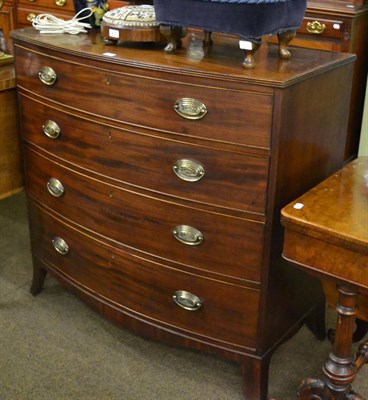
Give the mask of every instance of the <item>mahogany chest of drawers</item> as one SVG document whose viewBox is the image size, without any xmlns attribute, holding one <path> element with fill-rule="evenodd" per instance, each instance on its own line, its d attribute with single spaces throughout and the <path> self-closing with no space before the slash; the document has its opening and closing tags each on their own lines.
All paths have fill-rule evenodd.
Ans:
<svg viewBox="0 0 368 400">
<path fill-rule="evenodd" d="M 22 137 L 34 270 L 32 293 L 39 294 L 47 271 L 105 316 L 136 333 L 172 344 L 218 354 L 240 363 L 243 369 L 246 399 L 267 399 L 268 363 L 273 351 L 313 313 L 323 294 L 318 282 L 288 267 L 281 259 L 282 230 L 279 221 L 279 208 L 342 166 L 354 56 L 295 48 L 290 62 L 279 61 L 276 47 L 267 44 L 260 52 L 256 70 L 246 71 L 241 68 L 242 54 L 233 38 L 216 35 L 212 52 L 204 55 L 198 33 L 189 33 L 182 49 L 173 55 L 166 55 L 160 46 L 142 47 L 138 44 L 107 47 L 99 34 L 71 36 L 41 35 L 31 28 L 12 32 L 14 47 L 22 127 Z"/>
</svg>

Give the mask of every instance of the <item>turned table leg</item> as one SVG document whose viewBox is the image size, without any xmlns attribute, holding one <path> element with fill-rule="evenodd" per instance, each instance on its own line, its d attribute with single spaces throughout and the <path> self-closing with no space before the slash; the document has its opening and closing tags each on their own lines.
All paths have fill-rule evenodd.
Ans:
<svg viewBox="0 0 368 400">
<path fill-rule="evenodd" d="M 327 386 L 334 395 L 336 399 L 347 399 L 351 388 L 351 384 L 355 378 L 357 370 L 353 362 L 352 349 L 352 341 L 354 329 L 355 317 L 357 310 L 357 305 L 358 291 L 354 288 L 343 286 L 338 286 L 339 296 L 339 302 L 336 307 L 338 313 L 335 340 L 333 345 L 333 349 L 325 363 L 323 370 L 326 377 Z"/>
<path fill-rule="evenodd" d="M 352 356 L 352 342 L 358 295 L 358 291 L 354 287 L 338 285 L 339 297 L 339 302 L 336 307 L 338 313 L 335 338 L 332 351 L 330 354 L 323 367 L 324 379 L 309 379 L 303 382 L 299 389 L 299 400 L 364 400 L 360 396 L 354 393 L 351 389 L 351 385 L 358 371 L 357 365 Z M 362 348 L 362 354 L 366 355 L 365 348 Z"/>
</svg>

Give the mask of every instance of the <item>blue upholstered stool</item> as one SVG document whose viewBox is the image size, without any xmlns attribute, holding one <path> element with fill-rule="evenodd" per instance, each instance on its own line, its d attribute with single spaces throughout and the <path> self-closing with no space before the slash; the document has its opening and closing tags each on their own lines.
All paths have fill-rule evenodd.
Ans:
<svg viewBox="0 0 368 400">
<path fill-rule="evenodd" d="M 160 25 L 162 33 L 168 42 L 165 51 L 174 52 L 180 43 L 180 39 L 184 34 L 182 30 L 189 27 L 204 30 L 205 34 L 204 45 L 212 45 L 211 32 L 239 35 L 241 47 L 245 53 L 245 58 L 243 64 L 245 68 L 255 67 L 254 54 L 262 43 L 262 38 L 266 35 L 277 35 L 279 40 L 279 57 L 286 59 L 290 58 L 290 53 L 287 49 L 287 45 L 295 35 L 302 22 L 306 7 L 306 0 L 155 0 L 154 3 L 157 21 Z"/>
</svg>

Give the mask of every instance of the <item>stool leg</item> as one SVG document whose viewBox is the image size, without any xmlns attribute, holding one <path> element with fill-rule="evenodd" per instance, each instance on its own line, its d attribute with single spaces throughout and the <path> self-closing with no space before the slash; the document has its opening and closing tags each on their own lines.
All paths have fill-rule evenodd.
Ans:
<svg viewBox="0 0 368 400">
<path fill-rule="evenodd" d="M 251 69 L 255 67 L 256 63 L 255 62 L 254 55 L 257 51 L 259 49 L 260 45 L 261 44 L 257 43 L 250 42 L 250 48 L 248 49 L 243 50 L 245 56 L 243 62 L 243 68 L 247 69 Z"/>
<path fill-rule="evenodd" d="M 160 27 L 160 31 L 161 33 L 167 41 L 168 42 L 165 48 L 164 49 L 165 52 L 170 53 L 175 53 L 176 50 L 181 47 L 182 43 L 182 38 L 187 34 L 187 30 L 188 29 L 177 26 L 167 25 L 161 25 Z"/>
<path fill-rule="evenodd" d="M 291 54 L 287 47 L 287 46 L 290 42 L 296 35 L 296 31 L 294 30 L 289 30 L 291 31 L 286 31 L 278 34 L 279 46 L 279 57 L 282 59 L 289 59 L 291 58 Z"/>
</svg>

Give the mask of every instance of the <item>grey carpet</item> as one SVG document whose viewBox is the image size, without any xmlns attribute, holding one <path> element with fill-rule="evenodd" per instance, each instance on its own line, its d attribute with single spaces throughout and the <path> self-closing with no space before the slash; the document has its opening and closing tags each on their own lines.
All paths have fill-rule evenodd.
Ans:
<svg viewBox="0 0 368 400">
<path fill-rule="evenodd" d="M 90 309 L 51 278 L 47 279 L 44 292 L 33 298 L 29 292 L 31 277 L 31 261 L 24 192 L 0 201 L 0 400 L 194 400 L 242 400 L 242 379 L 239 366 L 215 357 L 177 348 L 173 348 L 137 337 L 105 320 Z M 280 400 L 296 400 L 296 390 L 301 379 L 309 376 L 320 377 L 322 363 L 330 349 L 329 341 L 318 342 L 307 328 L 302 328 L 293 338 L 279 348 L 272 358 L 269 382 L 269 394 Z M 362 395 L 368 395 L 368 365 L 357 377 L 353 388 Z M 329 320 L 334 321 L 335 313 L 329 310 Z"/>
</svg>

